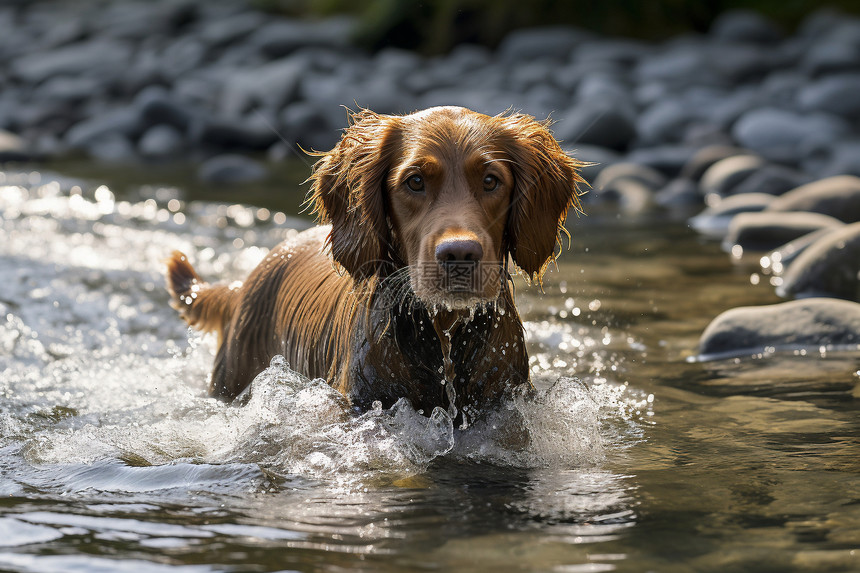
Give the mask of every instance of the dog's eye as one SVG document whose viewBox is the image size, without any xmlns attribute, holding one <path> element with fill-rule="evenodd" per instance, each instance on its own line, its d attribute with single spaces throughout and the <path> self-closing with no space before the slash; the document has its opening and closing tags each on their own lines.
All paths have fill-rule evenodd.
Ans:
<svg viewBox="0 0 860 573">
<path fill-rule="evenodd" d="M 422 176 L 418 175 L 413 175 L 406 180 L 406 184 L 409 189 L 415 192 L 420 192 L 424 191 L 424 181 Z"/>
<path fill-rule="evenodd" d="M 500 182 L 498 178 L 492 175 L 486 175 L 483 180 L 483 185 L 484 191 L 489 192 L 495 190 L 498 186 Z"/>
</svg>

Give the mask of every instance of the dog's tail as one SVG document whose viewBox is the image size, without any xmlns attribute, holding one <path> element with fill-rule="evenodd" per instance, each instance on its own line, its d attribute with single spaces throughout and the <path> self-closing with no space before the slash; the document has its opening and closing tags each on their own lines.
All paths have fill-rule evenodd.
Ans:
<svg viewBox="0 0 860 573">
<path fill-rule="evenodd" d="M 238 285 L 215 284 L 211 285 L 203 281 L 195 271 L 184 254 L 175 250 L 167 261 L 166 277 L 167 289 L 171 297 L 170 304 L 190 326 L 205 332 L 217 332 L 219 336 L 219 346 L 223 336 L 224 329 L 231 319 L 238 300 Z"/>
</svg>

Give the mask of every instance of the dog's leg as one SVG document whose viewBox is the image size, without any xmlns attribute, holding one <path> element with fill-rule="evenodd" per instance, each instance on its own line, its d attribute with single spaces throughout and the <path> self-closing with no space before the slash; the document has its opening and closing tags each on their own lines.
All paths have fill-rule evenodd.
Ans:
<svg viewBox="0 0 860 573">
<path fill-rule="evenodd" d="M 176 250 L 167 261 L 167 270 L 166 275 L 167 289 L 171 296 L 171 305 L 189 325 L 204 332 L 217 332 L 219 348 L 222 345 L 225 327 L 230 321 L 239 298 L 239 289 L 233 285 L 216 284 L 211 285 L 203 281 L 197 274 L 183 253 Z"/>
</svg>

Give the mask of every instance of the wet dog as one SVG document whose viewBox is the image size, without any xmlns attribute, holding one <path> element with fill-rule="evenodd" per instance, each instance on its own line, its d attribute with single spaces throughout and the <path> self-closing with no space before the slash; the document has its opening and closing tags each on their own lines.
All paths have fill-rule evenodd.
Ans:
<svg viewBox="0 0 860 573">
<path fill-rule="evenodd" d="M 204 283 L 183 254 L 176 252 L 168 262 L 167 282 L 173 305 L 192 327 L 218 333 L 219 345 L 209 388 L 210 394 L 228 401 L 236 397 L 279 354 L 285 356 L 292 368 L 306 376 L 324 379 L 363 411 L 379 400 L 386 408 L 403 396 L 428 413 L 437 406 L 474 415 L 512 389 L 530 386 L 523 327 L 515 308 L 508 259 L 528 278 L 539 283 L 549 262 L 554 260 L 569 208 L 579 209 L 580 162 L 565 154 L 544 123 L 523 114 L 484 115 L 459 107 L 438 107 L 402 116 L 381 115 L 365 110 L 356 113 L 335 149 L 319 155 L 311 177 L 311 201 L 321 224 L 272 250 L 241 286 Z"/>
</svg>

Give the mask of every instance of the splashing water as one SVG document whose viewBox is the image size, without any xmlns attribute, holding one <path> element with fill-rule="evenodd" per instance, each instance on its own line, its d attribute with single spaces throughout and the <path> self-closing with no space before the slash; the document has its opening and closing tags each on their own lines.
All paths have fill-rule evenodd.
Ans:
<svg viewBox="0 0 860 573">
<path fill-rule="evenodd" d="M 274 474 L 355 483 L 393 480 L 423 472 L 440 456 L 520 467 L 583 467 L 599 463 L 604 454 L 600 420 L 617 411 L 624 387 L 585 383 L 534 363 L 532 371 L 555 376 L 556 382 L 532 396 L 516 396 L 466 430 L 454 429 L 451 413 L 439 408 L 424 416 L 402 400 L 387 410 L 377 407 L 360 416 L 353 415 L 343 397 L 320 380 L 310 380 L 291 370 L 282 357 L 275 357 L 268 368 L 256 378 L 241 408 L 207 398 L 203 392 L 214 352 L 211 339 L 185 331 L 169 306 L 162 285 L 162 258 L 177 248 L 192 254 L 202 275 L 215 279 L 241 279 L 276 243 L 295 234 L 287 217 L 258 217 L 259 209 L 198 203 L 181 209 L 157 192 L 136 202 L 117 200 L 109 189 L 72 181 L 35 182 L 29 175 L 6 175 L 6 185 L 0 188 L 0 275 L 6 278 L 0 302 L 0 446 L 7 454 L 0 463 L 0 475 L 14 475 L 24 464 L 30 468 L 28 482 L 71 489 L 136 487 L 156 489 L 180 482 L 208 483 L 241 479 L 258 466 Z M 564 329 L 545 335 L 546 325 L 527 324 L 528 335 L 536 339 L 538 358 L 558 351 L 562 344 L 586 346 Z M 96 463 L 105 469 L 97 480 L 86 465 Z M 23 491 L 11 481 L 3 493 Z"/>
</svg>

